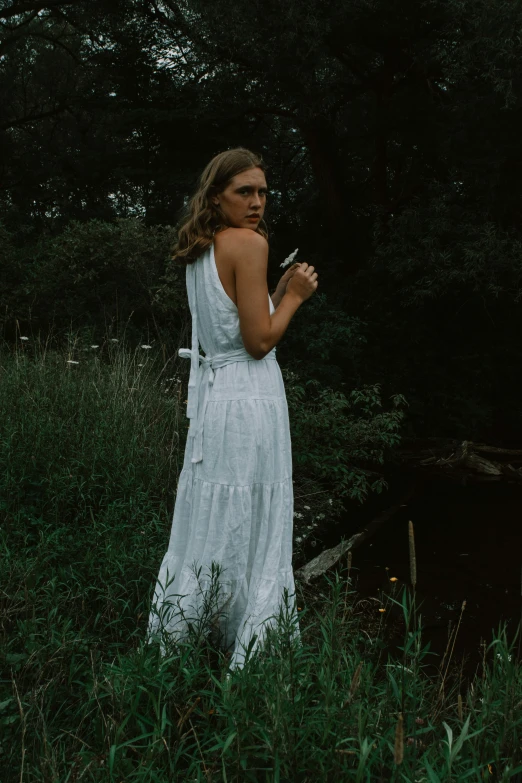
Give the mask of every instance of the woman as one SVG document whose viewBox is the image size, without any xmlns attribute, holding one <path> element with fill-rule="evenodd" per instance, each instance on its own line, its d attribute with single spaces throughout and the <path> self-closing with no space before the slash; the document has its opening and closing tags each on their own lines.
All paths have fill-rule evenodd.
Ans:
<svg viewBox="0 0 522 783">
<path fill-rule="evenodd" d="M 187 412 L 190 422 L 183 467 L 179 479 L 169 545 L 160 568 L 149 624 L 149 641 L 166 636 L 179 640 L 187 634 L 187 623 L 201 620 L 204 598 L 214 617 L 214 629 L 231 655 L 230 669 L 243 667 L 248 647 L 252 653 L 264 642 L 266 626 L 275 624 L 285 588 L 296 603 L 292 563 L 293 500 L 291 445 L 287 401 L 275 347 L 284 334 L 294 313 L 317 289 L 317 272 L 305 263 L 292 265 L 283 275 L 271 299 L 267 287 L 268 241 L 264 219 L 267 189 L 262 158 L 242 147 L 217 154 L 203 171 L 180 228 L 172 259 L 186 267 L 186 284 L 192 320 L 192 349 L 180 348 L 179 356 L 191 359 Z M 218 594 L 212 607 L 211 585 L 213 573 L 217 578 Z M 199 342 L 207 355 L 199 355 Z"/>
</svg>

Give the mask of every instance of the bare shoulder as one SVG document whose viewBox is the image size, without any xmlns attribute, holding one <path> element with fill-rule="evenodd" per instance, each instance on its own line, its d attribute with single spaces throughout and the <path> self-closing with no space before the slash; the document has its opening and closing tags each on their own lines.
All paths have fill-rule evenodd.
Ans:
<svg viewBox="0 0 522 783">
<path fill-rule="evenodd" d="M 248 249 L 259 250 L 268 250 L 268 243 L 264 236 L 248 228 L 243 228 L 229 227 L 228 229 L 215 235 L 215 239 L 219 237 L 218 242 L 230 252 L 234 254 L 236 252 L 243 252 Z"/>
</svg>

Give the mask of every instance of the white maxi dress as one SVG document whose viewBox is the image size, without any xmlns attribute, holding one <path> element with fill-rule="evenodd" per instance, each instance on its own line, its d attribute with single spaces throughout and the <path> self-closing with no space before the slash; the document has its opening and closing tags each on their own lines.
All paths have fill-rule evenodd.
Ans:
<svg viewBox="0 0 522 783">
<path fill-rule="evenodd" d="M 210 596 L 212 561 L 221 564 L 216 621 L 226 649 L 232 652 L 229 669 L 242 668 L 247 647 L 256 650 L 264 641 L 267 626 L 274 625 L 287 587 L 290 607 L 295 619 L 295 587 L 292 566 L 293 501 L 292 458 L 288 409 L 283 380 L 274 347 L 262 360 L 255 360 L 243 347 L 237 307 L 224 290 L 218 273 L 212 244 L 195 262 L 186 266 L 186 285 L 192 321 L 192 346 L 178 350 L 181 357 L 191 359 L 187 412 L 190 422 L 182 471 L 179 477 L 169 545 L 160 567 L 148 628 L 149 643 L 161 628 L 178 641 L 186 636 L 188 623 L 200 618 L 204 595 Z M 300 638 L 298 623 L 294 621 L 292 633 Z M 275 309 L 269 296 L 270 314 Z M 206 356 L 198 354 L 200 343 Z"/>
</svg>

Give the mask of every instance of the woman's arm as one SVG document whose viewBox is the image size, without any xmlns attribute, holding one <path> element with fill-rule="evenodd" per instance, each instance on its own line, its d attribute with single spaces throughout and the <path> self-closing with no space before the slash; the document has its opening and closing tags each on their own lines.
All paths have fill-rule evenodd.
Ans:
<svg viewBox="0 0 522 783">
<path fill-rule="evenodd" d="M 271 299 L 275 308 L 276 310 L 282 298 L 282 296 L 276 289 L 271 295 Z"/>
</svg>

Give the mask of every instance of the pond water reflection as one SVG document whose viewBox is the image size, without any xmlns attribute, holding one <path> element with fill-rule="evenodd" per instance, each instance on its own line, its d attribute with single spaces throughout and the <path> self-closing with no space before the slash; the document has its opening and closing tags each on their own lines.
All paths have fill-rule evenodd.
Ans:
<svg viewBox="0 0 522 783">
<path fill-rule="evenodd" d="M 435 479 L 427 479 L 420 492 L 353 552 L 352 574 L 355 587 L 361 596 L 378 596 L 383 589 L 388 595 L 393 587 L 389 577 L 398 577 L 398 588 L 409 581 L 408 519 L 414 522 L 417 565 L 417 596 L 421 608 L 424 642 L 430 641 L 432 650 L 442 656 L 447 642 L 449 621 L 454 626 L 461 612 L 462 602 L 467 600 L 455 646 L 454 657 L 469 656 L 470 663 L 477 662 L 482 654 L 480 644 L 483 638 L 488 644 L 502 619 L 508 622 L 508 636 L 512 637 L 521 618 L 522 518 L 522 486 L 505 482 L 475 483 L 465 486 Z M 335 527 L 336 541 L 332 540 L 333 530 L 323 545 L 332 546 L 352 533 L 344 531 L 342 523 Z"/>
</svg>

